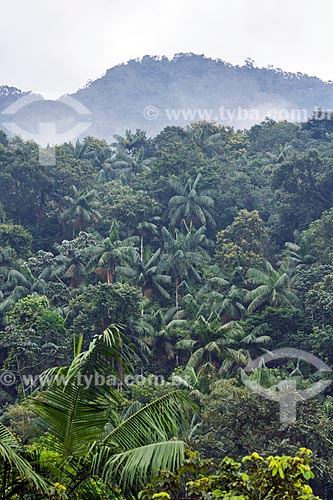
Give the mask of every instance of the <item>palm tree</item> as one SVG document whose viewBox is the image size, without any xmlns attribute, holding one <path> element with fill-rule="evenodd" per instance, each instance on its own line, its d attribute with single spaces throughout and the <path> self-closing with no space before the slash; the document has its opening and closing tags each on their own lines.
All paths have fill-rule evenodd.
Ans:
<svg viewBox="0 0 333 500">
<path fill-rule="evenodd" d="M 255 327 L 248 333 L 238 321 L 232 321 L 222 326 L 222 331 L 226 331 L 228 339 L 228 345 L 226 348 L 223 361 L 218 374 L 225 375 L 230 374 L 233 367 L 239 368 L 241 364 L 246 366 L 252 359 L 251 354 L 249 349 L 252 347 L 260 347 L 271 342 L 271 337 L 265 334 L 265 330 L 269 327 L 265 322 Z"/>
<path fill-rule="evenodd" d="M 69 287 L 72 289 L 78 288 L 82 283 L 85 279 L 87 274 L 85 266 L 80 256 L 74 250 L 69 250 L 66 255 L 62 254 L 55 257 L 54 265 L 51 270 L 51 275 L 56 276 L 63 285 L 65 283 L 58 277 L 60 276 L 65 280 L 69 279 Z"/>
<path fill-rule="evenodd" d="M 0 270 L 1 282 L 4 283 L 8 278 L 9 272 L 13 269 L 20 267 L 20 260 L 18 260 L 15 250 L 9 246 L 4 247 L 0 247 Z M 4 299 L 2 298 L 0 292 L 0 300 Z"/>
<path fill-rule="evenodd" d="M 251 268 L 248 271 L 246 275 L 247 279 L 246 283 L 254 288 L 250 291 L 247 292 L 245 298 L 249 304 L 247 309 L 248 313 L 251 313 L 262 306 L 268 304 L 275 307 L 282 306 L 294 308 L 296 307 L 300 307 L 300 302 L 294 290 L 291 288 L 290 277 L 286 271 L 282 268 L 275 270 L 270 263 L 266 261 L 264 271 Z"/>
<path fill-rule="evenodd" d="M 227 143 L 229 138 L 233 132 L 232 127 L 220 126 L 210 122 L 202 121 L 195 124 L 188 128 L 188 133 L 191 139 L 210 157 L 215 156 L 223 151 Z"/>
<path fill-rule="evenodd" d="M 131 130 L 125 130 L 125 137 L 115 134 L 114 133 L 115 142 L 110 145 L 115 148 L 117 152 L 124 151 L 129 151 L 137 149 L 141 142 L 146 139 L 146 134 L 144 131 L 138 130 L 134 133 L 131 132 Z"/>
<path fill-rule="evenodd" d="M 133 494 L 143 487 L 160 469 L 174 470 L 182 463 L 184 456 L 184 444 L 179 438 L 182 423 L 187 417 L 191 405 L 186 397 L 179 391 L 169 393 L 133 413 L 124 420 L 119 417 L 118 408 L 123 402 L 122 394 L 117 388 L 118 378 L 114 363 L 124 362 L 125 370 L 130 366 L 131 353 L 124 343 L 123 338 L 118 329 L 113 326 L 94 339 L 85 353 L 78 349 L 71 365 L 66 368 L 51 369 L 43 374 L 40 380 L 42 388 L 49 380 L 53 380 L 47 389 L 36 395 L 32 401 L 35 410 L 41 418 L 46 430 L 54 439 L 52 446 L 59 454 L 61 466 L 59 470 L 58 482 L 66 482 L 68 496 L 75 493 L 81 498 L 91 498 L 87 493 L 92 475 L 97 475 L 109 485 L 111 491 L 116 484 L 125 493 Z M 100 379 L 103 383 L 96 382 L 96 373 Z"/>
<path fill-rule="evenodd" d="M 279 162 L 287 160 L 288 157 L 292 151 L 292 147 L 289 143 L 284 145 L 280 145 L 277 147 L 277 151 L 273 153 L 271 152 L 267 152 L 267 156 L 275 162 L 273 163 L 279 163 Z"/>
<path fill-rule="evenodd" d="M 86 136 L 84 140 L 84 144 L 87 144 L 87 152 L 85 156 L 96 168 L 100 168 L 111 163 L 113 159 L 113 155 L 108 144 L 104 140 L 100 140 L 90 136 Z"/>
<path fill-rule="evenodd" d="M 140 255 L 141 261 L 143 261 L 144 251 L 144 238 L 150 235 L 155 237 L 158 233 L 158 228 L 156 224 L 154 223 L 160 221 L 160 217 L 155 216 L 148 220 L 143 220 L 138 223 L 137 228 L 140 238 Z"/>
<path fill-rule="evenodd" d="M 217 318 L 213 320 L 207 320 L 201 315 L 194 323 L 190 336 L 184 338 L 176 343 L 176 348 L 180 350 L 190 351 L 191 355 L 187 365 L 188 367 L 197 369 L 202 365 L 208 363 L 212 368 L 216 369 L 221 353 L 221 344 L 222 340 L 220 332 L 222 327 L 220 322 Z"/>
<path fill-rule="evenodd" d="M 147 344 L 158 354 L 158 363 L 160 370 L 163 366 L 163 360 L 169 362 L 175 359 L 178 366 L 177 351 L 175 344 L 176 342 L 173 334 L 179 330 L 186 330 L 188 325 L 184 311 L 172 307 L 164 311 L 159 309 L 144 313 L 143 319 L 144 323 L 150 326 L 148 337 L 146 339 Z"/>
<path fill-rule="evenodd" d="M 232 284 L 228 289 L 221 303 L 221 308 L 220 312 L 222 319 L 223 323 L 227 323 L 233 320 L 239 320 L 243 318 L 246 314 L 246 309 L 244 305 L 244 291 L 236 286 Z"/>
<path fill-rule="evenodd" d="M 8 272 L 7 279 L 1 289 L 0 294 L 0 312 L 6 311 L 13 307 L 18 300 L 29 295 L 39 295 L 47 294 L 49 288 L 47 283 L 42 276 L 35 277 L 28 268 L 20 268 L 20 270 L 13 269 Z"/>
<path fill-rule="evenodd" d="M 245 366 L 251 359 L 250 353 L 248 349 L 251 345 L 268 343 L 271 340 L 269 336 L 262 335 L 263 331 L 267 326 L 266 323 L 255 328 L 248 334 L 238 322 L 232 321 L 222 326 L 217 319 L 208 322 L 204 317 L 200 317 L 194 324 L 194 329 L 192 333 L 193 338 L 186 338 L 180 341 L 176 344 L 176 348 L 181 349 L 188 350 L 192 353 L 186 367 L 198 370 L 204 366 L 209 366 L 220 374 L 225 375 L 229 373 L 234 365 L 238 366 Z"/>
<path fill-rule="evenodd" d="M 244 300 L 244 292 L 234 284 L 232 284 L 221 276 L 213 276 L 207 280 L 207 282 L 198 292 L 195 298 L 191 298 L 198 304 L 196 315 L 196 319 L 202 315 L 208 319 L 218 318 L 224 323 L 234 320 L 242 319 L 246 313 L 246 309 L 243 304 Z"/>
<path fill-rule="evenodd" d="M 135 260 L 137 252 L 135 245 L 138 239 L 137 237 L 130 237 L 120 241 L 117 224 L 113 221 L 110 231 L 109 236 L 104 239 L 101 239 L 96 245 L 91 247 L 85 251 L 90 258 L 86 268 L 88 272 L 93 270 L 103 277 L 106 276 L 108 285 L 114 281 L 117 266 L 121 266 L 125 262 L 131 258 Z"/>
<path fill-rule="evenodd" d="M 82 144 L 78 139 L 75 144 L 75 145 L 70 142 L 71 143 L 66 143 L 65 142 L 64 147 L 67 153 L 72 157 L 76 159 L 82 160 L 86 158 L 87 156 L 87 152 L 89 144 L 88 141 L 84 141 Z"/>
<path fill-rule="evenodd" d="M 171 276 L 166 274 L 161 274 L 159 271 L 159 266 L 162 250 L 158 249 L 153 255 L 148 247 L 144 252 L 143 258 L 136 253 L 133 255 L 133 259 L 124 266 L 117 266 L 116 272 L 123 276 L 129 278 L 129 283 L 140 286 L 143 296 L 150 298 L 157 293 L 166 299 L 171 299 L 170 295 L 166 287 L 171 283 Z"/>
<path fill-rule="evenodd" d="M 154 158 L 144 159 L 144 151 L 142 147 L 136 152 L 134 153 L 129 153 L 125 151 L 121 151 L 117 153 L 116 157 L 112 164 L 114 168 L 122 169 L 122 172 L 128 173 L 137 176 L 141 172 L 150 172 L 150 166 Z"/>
<path fill-rule="evenodd" d="M 72 225 L 73 229 L 73 237 L 85 228 L 93 225 L 101 219 L 101 214 L 97 211 L 100 206 L 100 201 L 98 200 L 97 191 L 93 190 L 84 193 L 79 191 L 75 186 L 72 186 L 73 196 L 65 196 L 64 199 L 69 203 L 70 207 L 63 212 L 63 219 Z"/>
<path fill-rule="evenodd" d="M 0 247 L 0 265 L 1 265 L 0 269 L 2 270 L 5 268 L 9 269 L 8 268 L 12 267 L 12 264 L 16 257 L 16 253 L 14 249 L 9 246 L 5 246 L 7 247 Z"/>
<path fill-rule="evenodd" d="M 51 258 L 47 258 L 42 272 L 42 276 L 49 281 L 54 280 L 61 283 L 64 288 L 67 288 L 65 281 L 69 279 L 70 280 L 69 287 L 72 289 L 78 288 L 85 279 L 87 277 L 86 266 L 89 260 L 86 254 L 88 248 L 96 245 L 97 241 L 95 235 L 85 232 L 80 232 L 78 236 L 72 240 L 64 240 L 59 244 L 54 245 L 59 254 L 54 257 L 51 253 Z"/>
<path fill-rule="evenodd" d="M 190 178 L 184 186 L 174 179 L 170 179 L 170 183 L 176 194 L 169 201 L 169 216 L 171 224 L 174 227 L 179 224 L 180 224 L 184 219 L 189 226 L 190 222 L 196 225 L 209 225 L 213 227 L 216 225 L 213 217 L 211 213 L 214 207 L 214 200 L 209 195 L 207 191 L 200 191 L 198 186 L 203 176 L 199 173 L 194 181 Z"/>
<path fill-rule="evenodd" d="M 209 255 L 206 249 L 211 246 L 211 242 L 206 238 L 205 234 L 206 228 L 203 226 L 196 231 L 192 227 L 188 228 L 185 222 L 183 224 L 184 231 L 180 232 L 177 228 L 171 231 L 164 227 L 162 228 L 163 248 L 163 255 L 160 266 L 161 270 L 170 273 L 173 277 L 175 281 L 175 300 L 177 311 L 179 307 L 179 288 L 182 280 L 192 279 L 197 282 L 201 282 L 201 277 L 196 267 L 200 263 L 209 261 Z"/>
<path fill-rule="evenodd" d="M 185 390 L 189 391 L 190 396 L 196 401 L 202 402 L 203 396 L 210 393 L 213 389 L 217 374 L 215 366 L 208 362 L 196 369 L 187 365 L 181 374 L 178 373 L 171 376 L 171 380 L 173 384 Z"/>
<path fill-rule="evenodd" d="M 121 168 L 121 165 L 116 164 L 118 158 L 116 153 L 112 152 L 109 157 L 101 164 L 101 167 L 96 176 L 96 184 L 104 184 L 108 182 L 114 181 L 115 183 L 122 184 L 124 179 L 126 180 L 126 175 L 124 174 L 125 170 Z M 126 181 L 125 184 L 129 183 Z"/>
<path fill-rule="evenodd" d="M 282 256 L 287 265 L 290 265 L 294 273 L 303 269 L 307 266 L 312 264 L 315 260 L 314 256 L 310 254 L 311 250 L 305 242 L 302 241 L 298 244 L 291 242 L 286 242 L 284 251 L 282 252 Z M 281 264 L 282 266 L 283 262 L 282 260 Z"/>
<path fill-rule="evenodd" d="M 154 158 L 144 158 L 144 150 L 141 144 L 146 140 L 145 132 L 137 130 L 134 135 L 130 130 L 126 130 L 125 136 L 114 135 L 116 141 L 110 145 L 114 148 L 113 149 L 111 158 L 106 161 L 103 168 L 98 175 L 98 183 L 104 182 L 107 180 L 114 179 L 118 182 L 124 185 L 129 184 L 130 180 L 132 176 L 144 171 L 149 172 L 150 170 L 150 166 Z"/>
<path fill-rule="evenodd" d="M 0 478 L 1 498 L 5 499 L 22 497 L 23 494 L 27 494 L 35 492 L 41 494 L 46 492 L 48 486 L 45 480 L 40 477 L 33 469 L 32 466 L 23 455 L 23 451 L 18 442 L 9 430 L 5 427 L 3 423 L 0 423 Z"/>
</svg>

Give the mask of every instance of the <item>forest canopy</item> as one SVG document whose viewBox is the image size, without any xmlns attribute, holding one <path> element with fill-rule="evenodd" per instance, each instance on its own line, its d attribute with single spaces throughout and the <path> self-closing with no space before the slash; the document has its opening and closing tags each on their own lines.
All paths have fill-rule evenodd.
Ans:
<svg viewBox="0 0 333 500">
<path fill-rule="evenodd" d="M 81 141 L 56 146 L 56 165 L 41 165 L 38 144 L 0 133 L 0 311 L 1 415 L 0 433 L 7 447 L 2 449 L 0 472 L 5 498 L 136 498 L 172 498 L 176 487 L 183 498 L 198 498 L 259 499 L 259 478 L 265 477 L 277 498 L 313 499 L 315 494 L 326 500 L 333 498 L 332 386 L 317 397 L 298 405 L 296 422 L 280 422 L 278 405 L 246 390 L 242 382 L 242 372 L 253 359 L 279 348 L 300 349 L 317 357 L 329 366 L 333 366 L 333 140 L 331 120 L 328 114 L 324 120 L 314 119 L 298 124 L 268 119 L 244 131 L 210 122 L 197 122 L 186 128 L 170 126 L 151 139 L 142 129 L 115 136 L 112 143 L 90 136 Z M 287 359 L 279 363 L 263 364 L 251 373 L 252 380 L 271 388 L 284 382 L 306 390 L 318 377 L 304 360 Z M 95 382 L 84 389 L 77 379 L 79 372 Z M 115 384 L 99 386 L 100 377 L 114 376 Z M 126 384 L 128 374 L 137 382 Z M 151 375 L 160 383 L 147 383 Z"/>
</svg>

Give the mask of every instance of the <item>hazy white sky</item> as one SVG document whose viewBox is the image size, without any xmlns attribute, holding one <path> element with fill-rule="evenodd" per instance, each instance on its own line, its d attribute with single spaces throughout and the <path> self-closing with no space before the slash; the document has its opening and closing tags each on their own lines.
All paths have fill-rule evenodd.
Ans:
<svg viewBox="0 0 333 500">
<path fill-rule="evenodd" d="M 54 97 L 81 87 L 89 80 L 100 76 L 113 65 L 147 54 L 172 56 L 176 52 L 195 52 L 237 64 L 242 63 L 248 57 L 253 58 L 259 66 L 271 64 L 289 71 L 299 71 L 318 76 L 326 80 L 333 79 L 332 42 L 331 30 L 333 10 L 333 0 L 98 0 L 1 0 L 0 39 L 1 60 L 0 69 L 0 84 L 12 85 L 25 90 L 37 91 L 49 97 Z"/>
</svg>

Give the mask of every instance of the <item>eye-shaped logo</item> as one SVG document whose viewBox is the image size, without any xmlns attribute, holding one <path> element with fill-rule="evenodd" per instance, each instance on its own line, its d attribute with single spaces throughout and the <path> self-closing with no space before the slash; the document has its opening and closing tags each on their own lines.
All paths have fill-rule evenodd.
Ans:
<svg viewBox="0 0 333 500">
<path fill-rule="evenodd" d="M 76 139 L 88 129 L 92 122 L 87 120 L 91 116 L 91 112 L 80 102 L 72 97 L 67 95 L 62 97 L 54 102 L 63 104 L 73 111 L 76 111 L 75 124 L 68 130 L 61 132 L 57 130 L 56 121 L 52 121 L 38 122 L 38 132 L 32 132 L 24 128 L 17 123 L 17 114 L 24 108 L 38 101 L 46 102 L 41 95 L 28 94 L 16 100 L 0 113 L 5 119 L 1 121 L 1 125 L 10 133 L 21 136 L 26 140 L 34 140 L 39 146 L 39 160 L 40 164 L 54 165 L 56 163 L 55 150 L 51 147 L 46 150 L 41 146 L 61 144 Z"/>
<path fill-rule="evenodd" d="M 280 359 L 294 359 L 306 361 L 317 369 L 313 376 L 331 372 L 331 368 L 321 360 L 312 354 L 301 350 L 290 348 L 282 348 L 264 354 L 247 365 L 241 375 L 243 384 L 252 391 L 258 394 L 266 399 L 278 402 L 280 406 L 280 421 L 288 423 L 296 421 L 297 414 L 296 409 L 298 402 L 310 399 L 321 393 L 331 384 L 332 380 L 321 380 L 311 384 L 306 389 L 300 390 L 297 389 L 297 383 L 296 379 L 287 379 L 276 385 L 266 388 L 256 381 L 248 377 L 245 372 L 249 373 L 256 369 L 266 365 L 268 362 Z"/>
</svg>

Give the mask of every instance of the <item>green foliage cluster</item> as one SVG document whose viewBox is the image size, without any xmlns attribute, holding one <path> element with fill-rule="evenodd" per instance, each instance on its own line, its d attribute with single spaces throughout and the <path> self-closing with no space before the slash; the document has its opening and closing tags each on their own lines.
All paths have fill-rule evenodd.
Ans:
<svg viewBox="0 0 333 500">
<path fill-rule="evenodd" d="M 190 453 L 185 465 L 174 474 L 164 472 L 144 489 L 139 493 L 139 500 L 163 499 L 168 500 L 179 498 L 195 498 L 199 500 L 204 500 L 208 498 L 228 500 L 260 500 L 264 498 L 268 500 L 285 500 L 289 499 L 298 500 L 321 500 L 313 492 L 307 481 L 314 477 L 309 464 L 310 450 L 302 448 L 293 456 L 269 456 L 265 458 L 254 452 L 250 455 L 243 457 L 240 463 L 226 456 L 218 466 L 208 461 L 204 462 L 197 455 Z M 207 474 L 211 469 L 215 469 L 213 473 Z"/>
<path fill-rule="evenodd" d="M 172 471 L 183 461 L 184 443 L 219 462 L 226 454 L 238 462 L 254 450 L 263 455 L 261 477 L 266 477 L 269 456 L 296 456 L 297 449 L 304 446 L 313 450 L 313 468 L 317 478 L 309 478 L 316 494 L 327 500 L 333 495 L 331 439 L 332 387 L 315 400 L 299 407 L 299 424 L 281 426 L 276 405 L 251 394 L 241 384 L 242 369 L 263 353 L 281 347 L 303 349 L 332 364 L 333 305 L 332 208 L 333 204 L 332 137 L 328 123 L 294 124 L 267 120 L 244 132 L 212 123 L 198 122 L 187 128 L 167 127 L 153 139 L 140 130 L 128 131 L 110 144 L 92 137 L 56 147 L 56 167 L 39 165 L 37 144 L 16 138 L 2 139 L 0 147 L 0 368 L 14 372 L 16 382 L 0 389 L 3 419 L 24 442 L 24 453 L 51 454 L 57 466 L 52 470 L 37 459 L 41 474 L 53 483 L 53 496 L 84 498 L 115 498 L 114 483 L 127 499 L 144 487 L 164 463 Z M 278 389 L 285 380 L 296 387 L 309 387 L 318 377 L 304 361 L 294 359 L 263 365 L 252 373 L 251 378 Z M 90 356 L 102 374 L 116 376 L 116 387 L 84 393 L 71 377 L 85 360 L 85 374 L 91 376 Z M 198 406 L 197 414 L 184 410 L 190 421 L 178 432 L 180 396 L 171 396 L 175 388 L 183 389 Z M 128 357 L 134 374 L 163 376 L 165 384 L 152 387 L 147 383 L 125 386 Z M 65 387 L 43 387 L 40 379 L 27 386 L 25 377 L 39 375 L 45 371 L 53 376 L 68 375 Z M 137 420 L 103 447 L 101 443 L 106 432 L 112 432 L 139 411 Z M 148 420 L 140 420 L 142 405 L 153 404 L 160 401 Z M 117 334 L 102 337 L 110 325 L 117 325 Z M 31 412 L 31 428 L 19 421 Z M 247 496 L 244 491 L 229 490 L 225 495 Z M 60 418 L 60 411 L 73 411 L 66 422 Z M 293 458 L 285 458 L 286 468 L 293 467 Z M 35 433 L 40 418 L 44 422 L 42 431 Z M 28 404 L 27 412 L 16 410 L 20 404 Z M 164 453 L 155 443 L 167 442 Z M 165 405 L 169 420 L 162 417 Z M 99 454 L 91 454 L 95 445 Z"/>
</svg>

